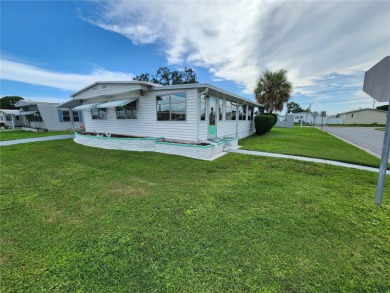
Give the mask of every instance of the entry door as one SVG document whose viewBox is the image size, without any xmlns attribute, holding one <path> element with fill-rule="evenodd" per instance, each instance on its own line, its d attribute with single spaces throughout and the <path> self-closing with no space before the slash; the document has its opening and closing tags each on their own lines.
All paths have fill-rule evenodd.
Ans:
<svg viewBox="0 0 390 293">
<path fill-rule="evenodd" d="M 216 123 L 216 117 L 217 119 L 216 112 L 216 98 L 212 97 L 209 98 L 208 109 L 208 118 L 209 123 L 208 132 L 208 137 L 211 138 L 215 137 L 217 136 Z"/>
</svg>

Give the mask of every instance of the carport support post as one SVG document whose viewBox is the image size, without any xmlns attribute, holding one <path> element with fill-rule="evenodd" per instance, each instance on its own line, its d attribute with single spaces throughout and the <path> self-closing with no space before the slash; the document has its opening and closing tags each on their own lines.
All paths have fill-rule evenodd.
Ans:
<svg viewBox="0 0 390 293">
<path fill-rule="evenodd" d="M 75 129 L 73 115 L 73 109 L 71 108 L 69 108 L 70 119 L 71 123 L 72 130 L 73 132 L 74 137 L 75 135 Z"/>
<path fill-rule="evenodd" d="M 389 155 L 390 137 L 390 130 L 389 132 L 390 124 L 390 114 L 388 110 L 387 117 L 386 128 L 384 138 L 382 153 L 379 174 L 378 182 L 376 192 L 376 204 L 380 206 L 382 202 L 385 183 L 387 167 Z M 390 105 L 390 99 L 389 101 L 389 107 Z"/>
</svg>

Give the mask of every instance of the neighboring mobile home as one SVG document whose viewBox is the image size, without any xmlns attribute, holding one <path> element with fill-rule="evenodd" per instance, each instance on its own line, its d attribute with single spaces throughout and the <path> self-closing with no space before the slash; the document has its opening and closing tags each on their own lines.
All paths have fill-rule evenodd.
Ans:
<svg viewBox="0 0 390 293">
<path fill-rule="evenodd" d="M 69 109 L 58 109 L 59 103 L 40 102 L 27 100 L 20 100 L 15 106 L 19 108 L 20 126 L 27 128 L 35 128 L 51 130 L 67 130 L 72 128 L 71 118 L 69 114 Z M 74 128 L 79 129 L 82 122 L 82 113 L 77 111 L 73 113 Z"/>
<path fill-rule="evenodd" d="M 73 99 L 59 106 L 63 108 L 71 108 L 77 111 L 83 111 L 85 132 L 106 134 L 107 136 L 120 135 L 148 138 L 161 138 L 187 143 L 192 142 L 196 143 L 208 141 L 217 141 L 228 137 L 234 139 L 245 137 L 253 134 L 255 130 L 253 121 L 255 113 L 261 105 L 208 84 L 188 84 L 165 86 L 139 81 L 132 81 L 128 82 L 96 82 L 79 91 L 72 95 Z"/>
<path fill-rule="evenodd" d="M 20 121 L 19 110 L 0 109 L 0 123 L 4 123 L 6 126 L 11 128 L 20 127 L 21 125 Z"/>
<path fill-rule="evenodd" d="M 368 109 L 363 109 L 351 111 L 339 114 L 344 121 L 344 124 L 386 124 L 387 111 L 378 110 L 372 109 L 370 109 L 366 108 Z"/>
</svg>

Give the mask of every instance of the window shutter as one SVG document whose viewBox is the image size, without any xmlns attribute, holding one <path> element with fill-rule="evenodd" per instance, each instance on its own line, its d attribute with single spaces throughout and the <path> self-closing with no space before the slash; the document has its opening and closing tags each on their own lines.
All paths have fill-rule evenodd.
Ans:
<svg viewBox="0 0 390 293">
<path fill-rule="evenodd" d="M 59 122 L 63 122 L 62 110 L 58 110 L 58 112 Z"/>
<path fill-rule="evenodd" d="M 79 110 L 81 111 L 78 111 L 79 118 L 79 122 L 83 122 L 83 111 Z"/>
</svg>

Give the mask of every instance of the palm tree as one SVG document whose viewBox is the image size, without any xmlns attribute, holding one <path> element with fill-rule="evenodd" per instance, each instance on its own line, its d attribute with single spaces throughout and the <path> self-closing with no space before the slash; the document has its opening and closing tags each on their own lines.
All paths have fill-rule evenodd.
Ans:
<svg viewBox="0 0 390 293">
<path fill-rule="evenodd" d="M 287 103 L 290 98 L 292 93 L 292 83 L 287 80 L 287 71 L 282 69 L 278 71 L 265 70 L 262 75 L 261 75 L 257 84 L 257 87 L 254 92 L 257 102 L 263 105 L 265 110 L 271 114 L 274 110 L 282 111 L 283 107 L 283 103 Z"/>
</svg>

